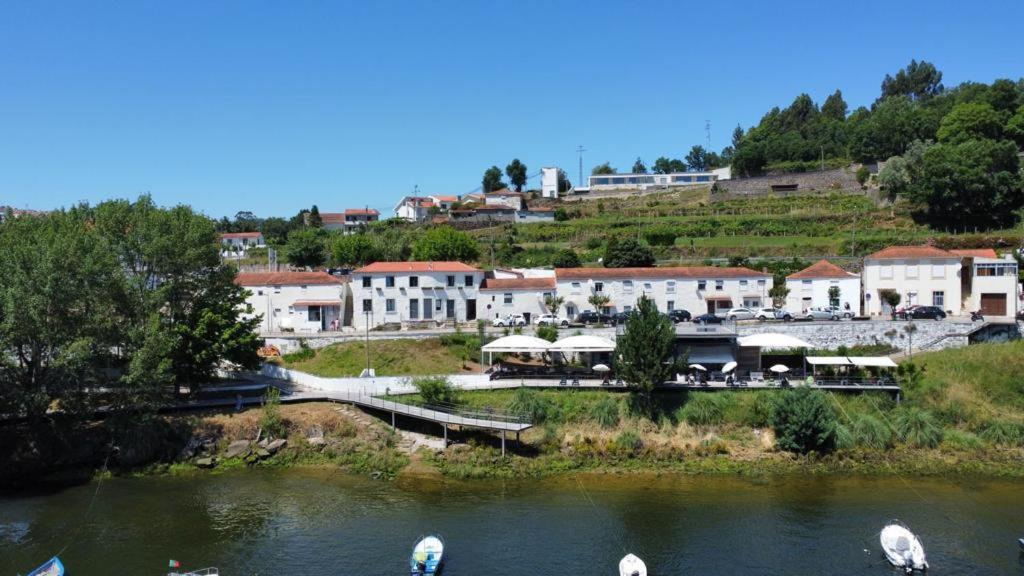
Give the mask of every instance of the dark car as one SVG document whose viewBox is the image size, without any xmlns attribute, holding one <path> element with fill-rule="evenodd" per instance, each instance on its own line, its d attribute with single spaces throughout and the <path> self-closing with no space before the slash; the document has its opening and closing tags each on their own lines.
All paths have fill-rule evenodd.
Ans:
<svg viewBox="0 0 1024 576">
<path fill-rule="evenodd" d="M 619 312 L 611 316 L 611 320 L 613 324 L 620 325 L 625 324 L 629 319 L 632 316 L 637 313 L 634 311 L 622 311 L 624 312 Z"/>
<path fill-rule="evenodd" d="M 905 311 L 902 316 L 903 318 L 908 320 L 915 319 L 927 319 L 940 320 L 946 318 L 946 314 L 939 306 L 915 306 Z"/>
<path fill-rule="evenodd" d="M 668 312 L 667 315 L 673 322 L 677 323 L 689 321 L 691 319 L 691 315 L 688 311 L 681 309 L 675 309 Z"/>
<path fill-rule="evenodd" d="M 708 324 L 722 324 L 725 318 L 708 313 L 693 318 L 692 321 L 694 323 L 703 325 Z"/>
<path fill-rule="evenodd" d="M 609 323 L 613 320 L 610 315 L 593 311 L 585 311 L 578 314 L 575 319 L 575 323 L 586 324 L 598 324 L 596 323 L 604 324 Z"/>
</svg>

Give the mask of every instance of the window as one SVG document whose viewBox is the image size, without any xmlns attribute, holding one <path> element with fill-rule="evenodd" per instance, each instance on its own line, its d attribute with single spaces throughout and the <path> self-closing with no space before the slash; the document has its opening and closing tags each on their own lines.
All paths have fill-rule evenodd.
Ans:
<svg viewBox="0 0 1024 576">
<path fill-rule="evenodd" d="M 294 311 L 294 306 L 289 306 L 288 311 L 290 315 L 293 314 L 294 314 L 295 310 Z"/>
<path fill-rule="evenodd" d="M 934 291 L 932 294 L 932 305 L 939 307 L 944 307 L 944 291 Z"/>
<path fill-rule="evenodd" d="M 740 289 L 746 289 L 748 286 L 748 280 L 740 280 L 739 283 Z"/>
<path fill-rule="evenodd" d="M 307 289 L 307 285 L 301 285 L 300 288 L 301 291 L 306 291 Z"/>
<path fill-rule="evenodd" d="M 623 291 L 628 294 L 633 292 L 633 283 L 631 280 L 627 280 L 622 282 L 623 287 Z"/>
<path fill-rule="evenodd" d="M 264 294 L 263 290 L 257 290 L 257 295 L 259 296 L 263 296 Z"/>
<path fill-rule="evenodd" d="M 933 264 L 932 267 L 932 278 L 941 278 L 945 277 L 945 266 L 940 264 Z M 891 278 L 891 271 L 889 276 Z"/>
<path fill-rule="evenodd" d="M 418 276 L 410 276 L 409 279 L 409 287 L 418 287 L 419 285 L 418 279 L 419 280 Z"/>
<path fill-rule="evenodd" d="M 409 299 L 409 319 L 414 320 L 419 319 L 419 299 Z"/>
<path fill-rule="evenodd" d="M 759 288 L 764 288 L 766 284 L 766 282 L 764 279 L 760 279 L 756 281 Z"/>
<path fill-rule="evenodd" d="M 908 261 L 905 267 L 905 277 L 909 279 L 916 279 L 918 276 L 918 265 L 916 261 Z"/>
<path fill-rule="evenodd" d="M 546 301 L 554 296 L 553 295 L 551 292 L 545 292 L 542 294 L 542 298 L 545 302 Z"/>
<path fill-rule="evenodd" d="M 512 305 L 513 301 L 513 294 L 511 293 L 505 293 L 503 297 L 503 303 L 506 305 Z"/>
<path fill-rule="evenodd" d="M 580 293 L 581 286 L 581 282 L 573 282 L 571 283 L 572 293 L 576 294 Z"/>
<path fill-rule="evenodd" d="M 673 280 L 669 280 L 666 284 L 666 293 L 673 294 L 676 292 L 676 282 Z M 671 307 L 670 310 L 672 309 Z"/>
<path fill-rule="evenodd" d="M 891 279 L 893 276 L 893 268 L 891 264 L 885 264 L 880 266 L 879 273 L 879 277 L 885 279 Z"/>
<path fill-rule="evenodd" d="M 370 299 L 363 299 L 362 302 L 362 311 L 365 312 L 371 312 L 373 311 L 372 300 Z"/>
<path fill-rule="evenodd" d="M 464 280 L 464 285 L 467 287 L 472 287 L 474 284 L 474 277 L 471 275 L 465 275 Z"/>
<path fill-rule="evenodd" d="M 395 286 L 395 280 L 394 276 L 386 276 L 386 287 L 391 288 Z"/>
<path fill-rule="evenodd" d="M 667 311 L 671 312 L 675 309 L 674 302 L 675 301 L 670 300 L 668 301 L 667 302 Z"/>
<path fill-rule="evenodd" d="M 627 305 L 626 307 L 625 305 L 623 311 L 627 313 L 631 312 L 632 310 L 632 306 Z"/>
<path fill-rule="evenodd" d="M 715 289 L 716 291 L 720 291 L 724 289 L 724 280 L 716 280 L 715 283 Z"/>
<path fill-rule="evenodd" d="M 698 281 L 697 290 L 700 291 L 705 291 L 706 289 L 706 280 L 700 280 Z"/>
<path fill-rule="evenodd" d="M 319 322 L 321 319 L 321 306 L 309 306 L 307 312 L 307 321 L 312 322 Z"/>
<path fill-rule="evenodd" d="M 363 276 L 362 279 L 362 287 L 365 288 L 370 288 L 372 279 L 370 276 Z"/>
<path fill-rule="evenodd" d="M 442 310 L 442 299 L 436 299 L 435 302 L 435 310 L 438 311 Z"/>
<path fill-rule="evenodd" d="M 652 284 L 648 282 L 643 283 L 643 287 L 645 291 L 651 291 L 652 289 Z"/>
<path fill-rule="evenodd" d="M 276 294 L 280 294 L 281 292 L 281 287 L 280 285 L 277 285 L 273 286 L 273 293 Z"/>
<path fill-rule="evenodd" d="M 602 293 L 604 287 L 603 282 L 595 282 L 594 285 L 594 291 L 598 293 Z"/>
<path fill-rule="evenodd" d="M 396 304 L 395 299 L 386 299 L 386 313 L 394 313 L 396 310 Z"/>
<path fill-rule="evenodd" d="M 812 280 L 802 280 L 801 283 L 801 287 L 802 291 L 809 292 L 807 291 L 812 291 Z"/>
<path fill-rule="evenodd" d="M 446 278 L 446 283 L 447 287 L 454 287 L 455 285 L 455 276 L 453 275 L 448 275 Z"/>
</svg>

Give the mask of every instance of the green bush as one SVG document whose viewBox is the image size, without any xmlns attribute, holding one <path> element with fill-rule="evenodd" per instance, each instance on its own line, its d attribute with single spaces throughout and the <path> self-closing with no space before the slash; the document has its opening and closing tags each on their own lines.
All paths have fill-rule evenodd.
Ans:
<svg viewBox="0 0 1024 576">
<path fill-rule="evenodd" d="M 867 166 L 861 165 L 857 170 L 855 174 L 856 179 L 859 184 L 863 186 L 867 182 L 870 177 L 870 171 Z"/>
<path fill-rule="evenodd" d="M 615 440 L 614 443 L 618 451 L 630 454 L 634 454 L 641 450 L 643 446 L 642 440 L 638 433 L 632 430 L 625 430 L 618 435 Z"/>
<path fill-rule="evenodd" d="M 620 408 L 619 401 L 611 396 L 606 396 L 594 404 L 591 410 L 591 418 L 603 428 L 613 428 L 618 425 L 620 418 Z"/>
<path fill-rule="evenodd" d="M 901 440 L 913 446 L 933 448 L 939 445 L 943 438 L 943 431 L 934 415 L 927 410 L 915 407 L 898 409 L 894 423 L 897 433 Z"/>
<path fill-rule="evenodd" d="M 699 426 L 707 426 L 721 424 L 724 420 L 723 401 L 711 393 L 693 393 L 689 397 L 685 405 L 680 409 L 678 414 L 681 419 L 692 425 Z"/>
<path fill-rule="evenodd" d="M 851 426 L 851 431 L 856 444 L 864 447 L 876 449 L 886 449 L 891 447 L 893 442 L 893 434 L 888 425 L 877 418 L 869 414 L 863 414 L 855 418 Z"/>
<path fill-rule="evenodd" d="M 535 328 L 535 333 L 536 337 L 546 340 L 550 342 L 555 342 L 559 336 L 557 327 L 547 324 L 543 325 L 540 325 Z"/>
<path fill-rule="evenodd" d="M 763 427 L 771 425 L 771 421 L 776 399 L 772 391 L 759 391 L 754 393 L 754 398 L 749 410 L 746 423 L 751 426 L 758 427 Z"/>
<path fill-rule="evenodd" d="M 856 440 L 853 433 L 850 428 L 842 424 L 837 424 L 835 435 L 835 448 L 842 450 L 848 450 L 854 448 L 857 444 Z"/>
<path fill-rule="evenodd" d="M 280 438 L 286 436 L 286 423 L 280 413 L 280 391 L 276 388 L 269 388 L 265 401 L 259 424 L 262 432 L 271 437 Z"/>
<path fill-rule="evenodd" d="M 513 399 L 508 406 L 508 410 L 513 413 L 526 417 L 534 424 L 541 424 L 549 420 L 555 420 L 556 410 L 551 401 L 541 395 L 538 391 L 523 387 L 517 390 Z"/>
<path fill-rule="evenodd" d="M 283 355 L 283 360 L 287 363 L 294 363 L 301 362 L 313 359 L 316 355 L 316 351 L 306 345 L 305 342 L 300 342 L 300 347 L 297 351 Z"/>
<path fill-rule="evenodd" d="M 564 208 L 560 207 L 555 209 L 554 214 L 554 220 L 558 222 L 563 222 L 569 220 L 569 214 Z"/>
<path fill-rule="evenodd" d="M 440 376 L 430 376 L 428 377 L 418 377 L 413 379 L 412 383 L 418 392 L 424 403 L 431 405 L 456 405 L 460 403 L 457 390 L 449 381 L 446 377 Z"/>
<path fill-rule="evenodd" d="M 1024 443 L 1024 428 L 1019 424 L 1002 420 L 996 420 L 987 424 L 981 433 L 981 438 L 992 444 L 1003 446 L 1019 446 Z"/>
<path fill-rule="evenodd" d="M 981 448 L 983 444 L 982 440 L 977 436 L 969 432 L 956 429 L 950 429 L 945 432 L 942 446 L 960 450 L 976 450 Z"/>
<path fill-rule="evenodd" d="M 813 451 L 820 452 L 828 452 L 835 447 L 837 419 L 830 400 L 824 392 L 806 387 L 799 387 L 782 392 L 773 408 L 772 417 L 772 425 L 776 433 L 778 446 L 788 451 L 806 453 Z"/>
</svg>

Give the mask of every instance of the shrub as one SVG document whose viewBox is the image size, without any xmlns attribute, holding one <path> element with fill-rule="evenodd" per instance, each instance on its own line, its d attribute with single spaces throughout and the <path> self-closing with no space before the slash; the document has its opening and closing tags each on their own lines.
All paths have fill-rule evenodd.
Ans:
<svg viewBox="0 0 1024 576">
<path fill-rule="evenodd" d="M 510 412 L 529 418 L 532 423 L 537 424 L 541 424 L 549 420 L 555 420 L 555 407 L 550 401 L 535 390 L 527 388 L 519 388 L 508 407 Z"/>
<path fill-rule="evenodd" d="M 603 246 L 603 242 L 602 238 L 594 236 L 590 236 L 585 242 L 585 247 L 589 250 L 595 250 Z"/>
<path fill-rule="evenodd" d="M 434 405 L 454 405 L 459 403 L 457 390 L 449 381 L 446 377 L 440 376 L 431 376 L 414 378 L 412 383 L 418 392 L 424 403 Z"/>
<path fill-rule="evenodd" d="M 276 388 L 270 388 L 267 393 L 259 425 L 263 432 L 272 437 L 278 438 L 283 437 L 286 433 L 286 423 L 280 413 L 280 391 Z"/>
<path fill-rule="evenodd" d="M 752 403 L 748 412 L 747 423 L 749 426 L 762 427 L 770 425 L 775 403 L 775 395 L 771 392 L 765 391 L 763 392 L 756 392 Z"/>
<path fill-rule="evenodd" d="M 558 330 L 555 326 L 546 324 L 535 327 L 535 335 L 539 338 L 546 340 L 550 342 L 555 342 L 558 338 Z"/>
<path fill-rule="evenodd" d="M 783 392 L 774 405 L 772 413 L 772 425 L 776 433 L 778 445 L 785 450 L 802 453 L 807 453 L 812 451 L 825 452 L 829 451 L 835 446 L 837 421 L 832 405 L 824 392 L 806 387 L 799 387 Z"/>
<path fill-rule="evenodd" d="M 848 450 L 854 448 L 857 444 L 853 433 L 850 428 L 842 424 L 837 424 L 835 436 L 835 448 L 842 450 Z"/>
<path fill-rule="evenodd" d="M 552 267 L 561 268 L 575 268 L 580 267 L 581 263 L 579 257 L 575 251 L 569 248 L 568 248 L 557 251 L 553 256 L 551 260 Z"/>
<path fill-rule="evenodd" d="M 286 363 L 297 363 L 313 359 L 316 355 L 316 351 L 309 347 L 304 340 L 300 342 L 300 347 L 297 351 L 282 355 Z"/>
<path fill-rule="evenodd" d="M 896 432 L 902 440 L 913 446 L 933 448 L 941 443 L 943 436 L 943 431 L 934 415 L 929 411 L 915 407 L 899 410 L 896 416 L 895 423 Z"/>
<path fill-rule="evenodd" d="M 620 418 L 620 408 L 618 400 L 610 396 L 606 396 L 593 405 L 591 412 L 591 418 L 603 428 L 612 428 L 618 425 Z"/>
<path fill-rule="evenodd" d="M 561 222 L 569 220 L 569 214 L 564 208 L 560 207 L 555 209 L 554 214 L 554 221 Z"/>
<path fill-rule="evenodd" d="M 992 444 L 1003 446 L 1018 446 L 1024 443 L 1024 430 L 1021 425 L 1009 421 L 996 420 L 987 424 L 981 433 L 981 438 Z"/>
<path fill-rule="evenodd" d="M 870 176 L 870 171 L 867 166 L 861 165 L 857 170 L 855 174 L 856 179 L 858 183 L 862 186 L 867 182 Z"/>
<path fill-rule="evenodd" d="M 972 433 L 956 429 L 951 429 L 946 431 L 942 442 L 942 446 L 961 450 L 976 450 L 982 447 L 982 442 L 980 438 Z"/>
<path fill-rule="evenodd" d="M 689 398 L 686 403 L 679 411 L 679 416 L 689 424 L 697 426 L 707 426 L 719 424 L 724 421 L 724 413 L 722 402 L 711 393 L 693 393 Z"/>
<path fill-rule="evenodd" d="M 862 414 L 853 421 L 851 428 L 854 440 L 857 445 L 875 449 L 886 449 L 892 446 L 893 438 L 892 432 L 888 425 L 872 415 L 866 414 Z"/>
<path fill-rule="evenodd" d="M 619 451 L 634 454 L 640 450 L 643 446 L 643 442 L 638 433 L 632 430 L 625 430 L 618 435 L 614 442 L 615 446 Z"/>
</svg>

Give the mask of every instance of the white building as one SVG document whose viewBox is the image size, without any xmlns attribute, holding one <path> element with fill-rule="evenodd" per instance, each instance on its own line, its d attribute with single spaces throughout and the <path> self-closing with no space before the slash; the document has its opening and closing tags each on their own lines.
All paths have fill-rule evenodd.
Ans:
<svg viewBox="0 0 1024 576">
<path fill-rule="evenodd" d="M 527 208 L 523 193 L 515 192 L 506 189 L 485 194 L 484 200 L 486 206 L 497 206 L 510 208 L 517 211 Z"/>
<path fill-rule="evenodd" d="M 262 233 L 258 232 L 239 232 L 235 233 L 225 233 L 220 235 L 220 240 L 222 247 L 222 253 L 227 254 L 243 254 L 250 248 L 260 248 L 265 247 L 265 242 Z"/>
<path fill-rule="evenodd" d="M 532 324 L 538 316 L 548 313 L 548 309 L 545 303 L 547 298 L 555 294 L 556 284 L 554 276 L 546 277 L 511 277 L 487 278 L 480 292 L 482 307 L 481 317 L 491 320 L 504 317 L 510 314 L 522 314 L 528 324 Z"/>
<path fill-rule="evenodd" d="M 433 201 L 426 197 L 406 196 L 395 206 L 394 210 L 396 217 L 414 222 L 424 222 L 430 218 L 430 210 L 435 207 Z"/>
<path fill-rule="evenodd" d="M 376 262 L 352 272 L 353 311 L 352 324 L 358 328 L 371 327 L 393 323 L 423 323 L 434 324 L 475 321 L 478 317 L 479 311 L 480 288 L 484 280 L 484 271 L 459 262 Z"/>
<path fill-rule="evenodd" d="M 541 194 L 542 198 L 555 199 L 559 198 L 558 173 L 558 168 L 554 167 L 545 167 L 541 169 Z"/>
<path fill-rule="evenodd" d="M 954 315 L 958 315 L 964 312 L 962 297 L 961 266 L 961 256 L 932 246 L 891 246 L 866 257 L 862 274 L 864 293 L 864 312 L 868 315 L 887 315 L 892 312 L 881 296 L 887 291 L 893 291 L 901 295 L 899 307 L 914 305 L 935 305 Z"/>
<path fill-rule="evenodd" d="M 432 195 L 427 197 L 437 207 L 444 212 L 447 212 L 451 210 L 453 205 L 459 202 L 459 197 L 452 195 Z"/>
<path fill-rule="evenodd" d="M 812 307 L 836 306 L 856 316 L 860 316 L 861 280 L 859 275 L 847 271 L 823 259 L 800 271 L 786 276 L 786 285 L 789 290 L 785 306 L 788 311 L 795 314 L 800 313 Z M 834 300 L 828 292 L 834 287 L 839 289 L 839 296 Z"/>
<path fill-rule="evenodd" d="M 239 273 L 234 281 L 248 290 L 247 303 L 251 305 L 255 315 L 261 315 L 260 332 L 293 331 L 299 333 L 306 332 L 337 331 L 342 324 L 342 315 L 347 291 L 345 283 L 340 279 L 324 272 L 261 272 L 257 273 Z"/>
<path fill-rule="evenodd" d="M 575 317 L 579 312 L 594 309 L 588 299 L 595 294 L 609 297 L 605 312 L 631 311 L 642 294 L 654 300 L 659 309 L 666 312 L 677 309 L 685 309 L 695 316 L 706 313 L 722 315 L 731 307 L 759 307 L 771 301 L 768 293 L 773 286 L 772 275 L 741 267 L 700 267 L 628 268 L 560 268 L 555 271 L 557 296 L 564 298 L 563 308 L 559 312 L 569 317 Z"/>
<path fill-rule="evenodd" d="M 1020 288 L 1017 263 L 1011 254 L 1002 259 L 998 258 L 994 250 L 989 249 L 981 250 L 951 250 L 951 252 L 963 258 L 962 276 L 966 277 L 966 281 L 962 283 L 965 312 L 981 311 L 986 318 L 1015 317 L 1020 307 Z"/>
<path fill-rule="evenodd" d="M 321 213 L 322 228 L 326 230 L 341 230 L 346 235 L 355 233 L 370 223 L 375 222 L 379 220 L 379 211 L 367 208 L 365 209 L 347 209 L 342 213 Z"/>
<path fill-rule="evenodd" d="M 658 174 L 613 174 L 593 175 L 588 178 L 588 190 L 593 191 L 620 189 L 645 190 L 649 188 L 687 186 L 709 185 L 719 180 L 726 180 L 731 178 L 731 168 L 730 167 L 703 172 L 689 172 Z"/>
</svg>

